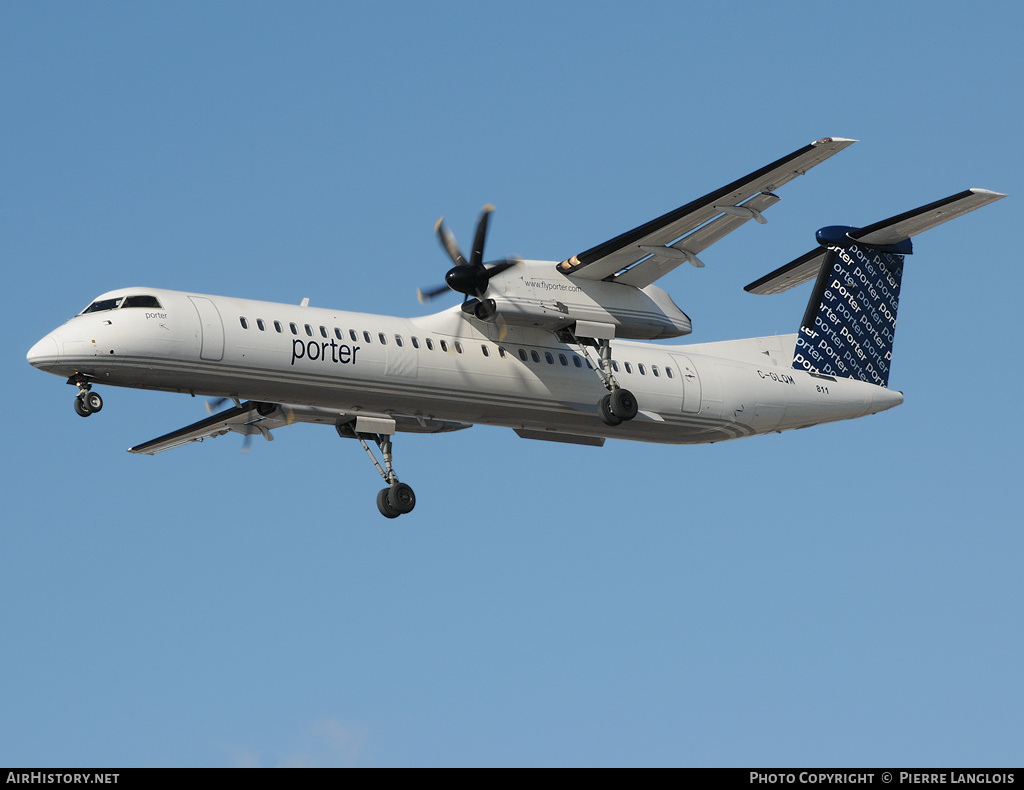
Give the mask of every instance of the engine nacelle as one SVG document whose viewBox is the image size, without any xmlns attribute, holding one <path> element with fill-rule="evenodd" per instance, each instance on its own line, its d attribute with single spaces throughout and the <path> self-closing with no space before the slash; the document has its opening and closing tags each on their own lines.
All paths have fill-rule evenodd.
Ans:
<svg viewBox="0 0 1024 790">
<path fill-rule="evenodd" d="M 481 320 L 495 320 L 495 312 L 509 325 L 534 327 L 555 332 L 571 327 L 577 322 L 613 325 L 617 338 L 646 340 L 678 337 L 692 332 L 690 319 L 663 289 L 650 285 L 642 289 L 619 283 L 592 280 L 562 275 L 551 262 L 526 261 L 521 265 L 493 278 L 485 299 L 466 304 L 465 309 Z"/>
</svg>

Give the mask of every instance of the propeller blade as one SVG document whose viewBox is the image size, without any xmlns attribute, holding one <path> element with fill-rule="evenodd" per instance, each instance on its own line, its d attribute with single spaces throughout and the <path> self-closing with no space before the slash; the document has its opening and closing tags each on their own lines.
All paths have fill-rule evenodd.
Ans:
<svg viewBox="0 0 1024 790">
<path fill-rule="evenodd" d="M 229 398 L 223 397 L 221 398 L 211 399 L 206 401 L 206 408 L 208 413 L 212 414 L 216 410 L 220 408 Z"/>
<path fill-rule="evenodd" d="M 464 266 L 469 265 L 460 250 L 454 236 L 444 223 L 443 215 L 437 222 L 435 226 L 435 231 L 442 246 L 456 266 Z"/>
<path fill-rule="evenodd" d="M 435 232 L 441 245 L 455 265 L 447 273 L 445 279 L 447 288 L 464 295 L 464 303 L 471 297 L 484 300 L 491 276 L 499 274 L 509 268 L 522 262 L 520 258 L 507 258 L 485 264 L 483 260 L 483 252 L 491 213 L 496 209 L 492 204 L 486 204 L 482 209 L 475 233 L 470 258 L 467 262 L 452 233 L 444 222 L 443 215 L 435 225 Z M 445 287 L 438 287 L 428 291 L 418 290 L 418 300 L 423 303 L 443 293 Z"/>
<path fill-rule="evenodd" d="M 523 263 L 522 259 L 517 257 L 513 257 L 497 261 L 491 262 L 486 265 L 488 273 L 488 278 L 501 273 L 512 267 Z"/>
<path fill-rule="evenodd" d="M 417 291 L 417 297 L 420 303 L 425 303 L 438 296 L 449 291 L 450 290 L 447 284 L 445 284 L 434 288 L 425 292 L 419 289 Z"/>
<path fill-rule="evenodd" d="M 483 259 L 483 249 L 486 238 L 487 229 L 490 215 L 495 209 L 494 205 L 486 204 L 482 209 L 480 218 L 478 222 L 470 259 L 470 265 L 475 266 L 481 266 Z"/>
</svg>

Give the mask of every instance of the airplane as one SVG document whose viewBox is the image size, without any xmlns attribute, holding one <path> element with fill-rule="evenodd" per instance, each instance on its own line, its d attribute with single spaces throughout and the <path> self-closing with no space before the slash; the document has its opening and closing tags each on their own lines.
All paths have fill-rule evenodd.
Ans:
<svg viewBox="0 0 1024 790">
<path fill-rule="evenodd" d="M 444 285 L 419 294 L 423 302 L 453 291 L 463 295 L 462 304 L 432 315 L 404 318 L 294 305 L 145 287 L 122 288 L 99 295 L 79 314 L 41 339 L 26 355 L 30 364 L 79 388 L 74 410 L 84 418 L 100 412 L 104 404 L 94 385 L 148 389 L 230 400 L 232 408 L 128 450 L 148 455 L 231 432 L 273 440 L 273 430 L 298 422 L 332 425 L 340 437 L 358 440 L 386 484 L 377 495 L 378 511 L 388 519 L 411 512 L 417 502 L 413 488 L 399 480 L 392 461 L 395 434 L 450 432 L 481 424 L 510 427 L 522 438 L 601 447 L 608 438 L 675 444 L 710 443 L 861 417 L 901 405 L 903 393 L 887 389 L 904 258 L 912 252 L 912 236 L 1006 196 L 989 190 L 970 189 L 871 225 L 822 227 L 814 249 L 746 286 L 748 293 L 772 294 L 815 280 L 805 314 L 795 334 L 682 345 L 643 343 L 691 334 L 691 320 L 655 282 L 683 263 L 702 269 L 702 251 L 751 219 L 762 224 L 779 188 L 857 141 L 836 137 L 819 139 L 720 189 L 560 262 L 507 258 L 485 263 L 483 252 L 492 205 L 483 207 L 468 259 L 441 218 L 434 231 L 452 263 Z"/>
</svg>

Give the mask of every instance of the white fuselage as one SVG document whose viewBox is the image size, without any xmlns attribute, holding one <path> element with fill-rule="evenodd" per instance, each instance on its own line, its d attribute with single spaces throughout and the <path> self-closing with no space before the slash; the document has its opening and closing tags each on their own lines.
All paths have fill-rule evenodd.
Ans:
<svg viewBox="0 0 1024 790">
<path fill-rule="evenodd" d="M 863 416 L 901 404 L 901 393 L 855 380 L 819 376 L 791 368 L 796 335 L 678 346 L 615 340 L 612 345 L 619 383 L 633 392 L 641 410 L 636 419 L 611 428 L 598 417 L 596 404 L 606 390 L 577 348 L 557 341 L 551 331 L 525 326 L 502 327 L 469 319 L 457 307 L 434 315 L 411 319 L 138 287 L 111 294 L 149 293 L 158 298 L 161 308 L 126 307 L 78 315 L 40 340 L 27 355 L 33 366 L 64 377 L 86 374 L 92 383 L 319 407 L 350 415 L 390 415 L 511 427 L 529 432 L 532 438 L 567 436 L 619 438 L 664 443 L 706 443 Z"/>
</svg>

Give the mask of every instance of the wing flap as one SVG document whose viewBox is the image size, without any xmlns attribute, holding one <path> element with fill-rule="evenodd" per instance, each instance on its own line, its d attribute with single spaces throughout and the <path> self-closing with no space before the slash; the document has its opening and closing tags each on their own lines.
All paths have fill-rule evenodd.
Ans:
<svg viewBox="0 0 1024 790">
<path fill-rule="evenodd" d="M 710 222 L 706 223 L 670 246 L 658 248 L 658 252 L 654 252 L 651 257 L 612 277 L 612 281 L 642 288 L 652 283 L 687 260 L 694 262 L 689 256 L 694 256 L 718 241 L 749 220 L 758 216 L 752 212 L 749 217 L 735 214 L 722 213 Z M 769 193 L 761 193 L 738 207 L 759 213 L 780 200 L 776 195 Z M 684 252 L 681 258 L 674 251 Z"/>
<path fill-rule="evenodd" d="M 811 144 L 703 197 L 557 264 L 560 273 L 596 280 L 605 279 L 647 258 L 651 254 L 640 247 L 668 246 L 700 227 L 721 216 L 728 219 L 709 232 L 704 248 L 755 215 L 731 215 L 728 210 L 738 208 L 755 196 L 764 195 L 760 203 L 748 205 L 760 212 L 759 204 L 765 207 L 778 200 L 773 191 L 852 144 L 854 140 L 839 138 L 824 138 Z"/>
</svg>

